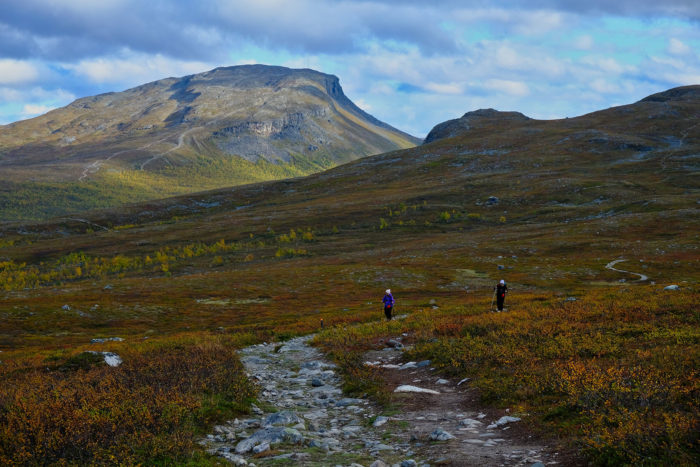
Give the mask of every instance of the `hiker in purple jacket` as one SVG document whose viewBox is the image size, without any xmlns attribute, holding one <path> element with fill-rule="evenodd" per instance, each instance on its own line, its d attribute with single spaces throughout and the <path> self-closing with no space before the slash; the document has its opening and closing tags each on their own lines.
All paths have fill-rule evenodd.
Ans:
<svg viewBox="0 0 700 467">
<path fill-rule="evenodd" d="M 388 321 L 392 319 L 392 313 L 393 307 L 395 302 L 390 289 L 387 289 L 383 298 L 384 310 L 385 315 Z"/>
</svg>

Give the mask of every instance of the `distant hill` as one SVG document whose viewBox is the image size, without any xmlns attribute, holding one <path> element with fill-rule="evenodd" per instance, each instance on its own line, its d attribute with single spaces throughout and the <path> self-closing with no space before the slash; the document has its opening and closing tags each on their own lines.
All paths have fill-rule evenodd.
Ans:
<svg viewBox="0 0 700 467">
<path fill-rule="evenodd" d="M 208 72 L 179 78 L 167 78 L 124 91 L 83 98 L 39 117 L 0 127 L 0 177 L 14 194 L 0 192 L 0 219 L 38 218 L 91 207 L 102 207 L 169 195 L 263 180 L 308 174 L 365 156 L 415 146 L 420 140 L 389 126 L 361 110 L 344 95 L 337 77 L 306 69 L 299 70 L 261 65 L 249 65 L 214 69 Z M 24 211 L 9 209 L 16 194 L 25 205 Z"/>
</svg>

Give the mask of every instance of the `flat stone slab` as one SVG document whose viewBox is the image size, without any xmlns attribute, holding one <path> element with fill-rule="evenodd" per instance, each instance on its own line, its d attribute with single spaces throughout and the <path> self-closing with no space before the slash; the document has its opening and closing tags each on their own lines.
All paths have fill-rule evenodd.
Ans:
<svg viewBox="0 0 700 467">
<path fill-rule="evenodd" d="M 396 393 L 415 393 L 436 394 L 434 395 L 440 394 L 440 392 L 433 390 L 410 385 L 400 385 L 393 391 Z"/>
</svg>

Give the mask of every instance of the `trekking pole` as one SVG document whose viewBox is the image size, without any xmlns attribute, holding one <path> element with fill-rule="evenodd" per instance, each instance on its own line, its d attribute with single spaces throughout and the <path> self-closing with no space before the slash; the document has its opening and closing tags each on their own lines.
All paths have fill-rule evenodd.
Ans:
<svg viewBox="0 0 700 467">
<path fill-rule="evenodd" d="M 493 293 L 491 305 L 490 310 L 492 312 L 494 312 L 493 305 L 495 300 L 496 294 L 496 289 L 494 289 L 494 293 Z"/>
</svg>

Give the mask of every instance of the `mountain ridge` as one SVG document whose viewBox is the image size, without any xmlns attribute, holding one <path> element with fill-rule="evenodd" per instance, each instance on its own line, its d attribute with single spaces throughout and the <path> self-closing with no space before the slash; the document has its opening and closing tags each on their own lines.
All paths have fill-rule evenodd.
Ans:
<svg viewBox="0 0 700 467">
<path fill-rule="evenodd" d="M 338 77 L 307 69 L 293 69 L 263 65 L 243 65 L 219 68 L 179 78 L 166 78 L 122 91 L 81 98 L 64 107 L 35 118 L 0 127 L 0 179 L 16 186 L 12 190 L 26 192 L 26 198 L 35 198 L 48 190 L 65 200 L 79 197 L 87 208 L 121 204 L 128 200 L 125 190 L 133 194 L 136 201 L 232 185 L 308 174 L 368 155 L 414 146 L 421 141 L 376 119 L 358 107 L 344 94 Z M 63 212 L 58 198 L 51 208 L 44 208 L 32 201 L 31 211 L 35 218 Z M 22 214 L 15 212 L 13 218 L 21 218 Z"/>
</svg>

